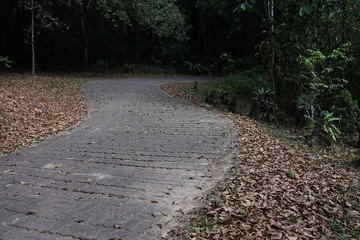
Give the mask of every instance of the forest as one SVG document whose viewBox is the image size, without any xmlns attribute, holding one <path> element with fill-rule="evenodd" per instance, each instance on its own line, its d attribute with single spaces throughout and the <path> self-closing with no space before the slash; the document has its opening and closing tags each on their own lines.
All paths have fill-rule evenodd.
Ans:
<svg viewBox="0 0 360 240">
<path fill-rule="evenodd" d="M 251 100 L 250 113 L 254 118 L 272 122 L 287 121 L 301 127 L 306 126 L 311 130 L 306 142 L 316 145 L 330 145 L 336 141 L 352 145 L 359 145 L 360 117 L 358 102 L 360 98 L 360 25 L 360 0 L 198 0 L 86 0 L 1 0 L 0 5 L 0 71 L 87 71 L 136 73 L 141 72 L 166 73 L 181 73 L 203 75 L 222 75 L 225 80 L 205 93 L 208 102 L 224 106 L 234 112 L 239 111 L 239 103 L 247 97 Z"/>
</svg>

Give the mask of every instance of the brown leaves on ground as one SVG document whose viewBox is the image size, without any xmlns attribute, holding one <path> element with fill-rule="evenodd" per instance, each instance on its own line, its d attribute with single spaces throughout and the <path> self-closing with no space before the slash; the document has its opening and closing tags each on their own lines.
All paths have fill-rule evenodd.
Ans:
<svg viewBox="0 0 360 240">
<path fill-rule="evenodd" d="M 18 74 L 0 74 L 0 154 L 8 153 L 15 150 L 30 146 L 46 138 L 70 127 L 80 121 L 86 115 L 86 106 L 84 97 L 80 90 L 81 80 L 77 80 L 71 77 L 63 76 L 49 76 L 45 75 L 33 76 Z"/>
<path fill-rule="evenodd" d="M 205 204 L 192 215 L 190 221 L 186 227 L 180 227 L 170 232 L 173 239 L 312 239 L 360 239 L 360 195 L 359 172 L 357 168 L 343 166 L 351 158 L 351 154 L 344 152 L 338 156 L 334 153 L 321 154 L 318 150 L 306 153 L 307 147 L 300 148 L 286 144 L 271 135 L 258 123 L 246 117 L 231 116 L 236 127 L 238 135 L 237 140 L 239 148 L 239 153 L 226 179 L 222 182 L 209 194 Z"/>
</svg>

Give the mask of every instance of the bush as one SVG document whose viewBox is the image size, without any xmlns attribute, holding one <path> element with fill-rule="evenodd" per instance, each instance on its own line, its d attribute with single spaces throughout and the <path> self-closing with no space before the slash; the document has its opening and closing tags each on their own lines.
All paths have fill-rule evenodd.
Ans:
<svg viewBox="0 0 360 240">
<path fill-rule="evenodd" d="M 274 93 L 273 91 L 269 89 L 260 88 L 254 92 L 255 96 L 253 99 L 251 109 L 249 115 L 253 118 L 257 120 L 261 120 L 269 122 L 277 122 L 277 105 L 275 104 L 274 97 Z"/>
<path fill-rule="evenodd" d="M 338 127 L 338 123 L 342 120 L 340 119 L 342 118 L 334 117 L 334 113 L 326 111 L 322 111 L 319 117 L 315 118 L 308 116 L 307 117 L 310 123 L 308 127 L 311 131 L 311 135 L 307 136 L 305 140 L 308 145 L 326 146 L 330 146 L 334 143 L 338 141 L 342 134 Z"/>
<path fill-rule="evenodd" d="M 323 131 L 324 135 L 329 135 L 334 142 L 339 138 L 348 143 L 354 143 L 358 134 L 360 128 L 359 123 L 360 113 L 357 101 L 353 99 L 352 95 L 346 88 L 348 81 L 343 78 L 346 67 L 353 59 L 350 54 L 350 50 L 351 44 L 346 43 L 326 54 L 318 50 L 308 50 L 308 55 L 301 57 L 299 62 L 302 68 L 298 75 L 298 81 L 301 85 L 302 91 L 297 99 L 298 111 L 307 119 L 314 119 L 320 123 L 324 120 L 318 113 L 323 112 L 330 112 L 333 119 L 332 114 L 342 120 L 338 124 L 339 131 L 338 136 L 334 136 L 331 132 Z M 299 118 L 302 123 L 305 118 Z M 323 116 L 330 116 L 329 114 Z"/>
<path fill-rule="evenodd" d="M 207 102 L 213 105 L 218 106 L 222 106 L 226 107 L 229 111 L 236 112 L 240 112 L 237 109 L 240 101 L 244 104 L 250 104 L 252 100 L 255 91 L 260 88 L 269 88 L 270 85 L 266 79 L 262 74 L 250 72 L 246 72 L 240 74 L 227 76 L 223 79 L 198 90 L 197 93 Z"/>
</svg>

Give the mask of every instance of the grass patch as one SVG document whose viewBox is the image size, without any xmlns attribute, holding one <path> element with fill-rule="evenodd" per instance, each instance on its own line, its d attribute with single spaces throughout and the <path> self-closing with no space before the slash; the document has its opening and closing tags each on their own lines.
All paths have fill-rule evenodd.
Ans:
<svg viewBox="0 0 360 240">
<path fill-rule="evenodd" d="M 303 139 L 295 129 L 288 128 L 284 127 L 285 128 L 281 128 L 278 126 L 276 126 L 273 124 L 263 122 L 262 125 L 270 134 L 277 138 L 284 143 L 291 145 L 294 144 L 301 144 L 303 143 Z"/>
</svg>

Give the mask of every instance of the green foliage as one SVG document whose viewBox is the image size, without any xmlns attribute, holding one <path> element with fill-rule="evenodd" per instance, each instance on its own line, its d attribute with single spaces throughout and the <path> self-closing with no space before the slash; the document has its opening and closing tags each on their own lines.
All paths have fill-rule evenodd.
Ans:
<svg viewBox="0 0 360 240">
<path fill-rule="evenodd" d="M 277 120 L 277 106 L 275 103 L 273 99 L 274 95 L 274 93 L 271 89 L 267 88 L 258 88 L 257 90 L 252 93 L 254 93 L 254 97 L 252 103 L 252 107 L 250 111 L 250 116 L 258 120 L 264 120 L 270 122 L 276 122 Z"/>
<path fill-rule="evenodd" d="M 305 91 L 310 92 L 319 96 L 324 103 L 327 101 L 327 98 L 332 98 L 334 94 L 339 94 L 339 90 L 344 90 L 344 84 L 348 83 L 343 77 L 345 68 L 347 64 L 351 62 L 353 58 L 349 56 L 351 44 L 347 43 L 332 51 L 327 56 L 318 50 L 308 50 L 308 56 L 301 56 L 299 61 L 302 68 L 299 77 L 300 84 L 302 84 Z"/>
<path fill-rule="evenodd" d="M 321 130 L 335 143 L 341 134 L 343 139 L 349 142 L 355 142 L 354 137 L 357 133 L 359 126 L 359 111 L 357 101 L 354 101 L 351 94 L 345 87 L 348 81 L 343 78 L 346 67 L 353 59 L 349 54 L 351 44 L 346 43 L 332 51 L 327 55 L 318 50 L 308 50 L 308 55 L 300 57 L 299 63 L 302 67 L 297 80 L 301 87 L 303 93 L 297 99 L 297 103 L 298 109 L 310 123 L 314 124 L 313 128 L 316 128 L 317 124 L 322 124 Z M 341 124 L 336 127 L 333 122 L 341 120 Z M 319 117 L 320 110 L 324 110 Z M 332 115 L 340 117 L 336 118 Z"/>
<path fill-rule="evenodd" d="M 200 74 L 209 72 L 209 69 L 201 64 L 199 63 L 197 63 L 195 64 L 189 61 L 184 61 L 183 63 L 186 67 L 188 72 L 191 74 Z"/>
<path fill-rule="evenodd" d="M 316 116 L 320 107 L 317 105 L 316 100 L 317 95 L 315 94 L 310 94 L 308 95 L 302 95 L 297 98 L 296 102 L 298 111 L 302 113 L 303 117 L 313 119 L 315 119 Z"/>
<path fill-rule="evenodd" d="M 240 74 L 228 76 L 221 80 L 208 85 L 198 90 L 197 94 L 201 97 L 207 102 L 216 106 L 225 106 L 229 111 L 236 112 L 237 110 L 237 106 L 240 100 L 242 101 L 242 105 L 250 104 L 252 100 L 253 92 L 260 88 L 268 88 L 269 84 L 264 76 L 261 74 L 250 72 L 245 72 Z"/>
<path fill-rule="evenodd" d="M 98 1 L 93 1 L 91 2 L 95 5 L 93 6 L 110 24 L 110 25 L 116 28 L 120 27 L 123 23 L 125 23 L 129 24 L 130 22 L 129 13 L 128 15 L 126 1 L 118 0 L 111 0 L 113 1 L 105 0 L 96 0 Z"/>
<path fill-rule="evenodd" d="M 322 127 L 324 131 L 331 139 L 331 140 L 335 142 L 340 138 L 341 134 L 340 130 L 336 127 L 336 122 L 338 122 L 342 119 L 333 116 L 333 113 L 325 112 L 324 112 L 321 114 L 322 118 Z"/>
<path fill-rule="evenodd" d="M 266 79 L 264 75 L 257 73 L 249 72 L 245 72 L 240 74 L 235 75 L 231 75 L 224 78 L 203 88 L 200 93 L 203 97 L 207 97 L 215 90 L 219 90 L 236 95 L 240 98 L 249 99 L 251 100 L 254 91 L 255 91 L 259 88 L 269 88 L 270 86 Z"/>
<path fill-rule="evenodd" d="M 334 101 L 332 107 L 330 108 L 332 112 L 341 118 L 341 122 L 340 127 L 342 134 L 342 136 L 347 143 L 355 144 L 357 140 L 356 137 L 360 138 L 359 134 L 360 130 L 360 112 L 357 100 L 353 100 L 351 93 L 347 90 L 343 89 L 340 94 Z"/>
<path fill-rule="evenodd" d="M 256 0 L 245 0 L 243 3 L 239 4 L 235 10 L 236 11 L 242 12 L 245 11 L 253 11 L 255 7 L 256 3 Z"/>
<path fill-rule="evenodd" d="M 258 88 L 257 90 L 253 92 L 255 96 L 254 99 L 255 100 L 257 101 L 263 99 L 268 98 L 268 97 L 273 95 L 274 93 L 271 89 L 265 88 Z"/>
<path fill-rule="evenodd" d="M 354 229 L 356 230 L 352 230 L 351 235 L 356 239 L 360 239 L 360 229 Z"/>
<path fill-rule="evenodd" d="M 322 111 L 319 116 L 320 117 L 316 118 L 307 117 L 309 120 L 309 124 L 308 129 L 310 130 L 311 134 L 307 139 L 307 143 L 311 145 L 331 145 L 332 143 L 336 143 L 341 137 L 341 132 L 338 127 L 341 119 L 342 118 L 334 117 L 334 113 L 326 111 Z"/>
<path fill-rule="evenodd" d="M 8 56 L 4 57 L 0 55 L 0 67 L 3 66 L 7 68 L 11 68 L 11 65 L 9 65 L 13 62 L 7 57 Z"/>
<path fill-rule="evenodd" d="M 44 1 L 44 3 L 36 1 L 34 1 L 34 11 L 35 17 L 36 33 L 39 34 L 41 29 L 52 29 L 58 27 L 65 27 L 64 23 L 60 21 L 58 17 L 54 16 L 54 14 L 49 9 L 53 3 L 52 1 L 47 1 L 49 2 Z M 30 1 L 26 0 L 19 0 L 18 5 L 20 10 L 31 11 L 31 8 Z M 29 27 L 25 29 L 27 30 L 26 31 L 30 32 L 30 27 Z"/>
<path fill-rule="evenodd" d="M 195 2 L 196 6 L 201 12 L 211 15 L 211 14 L 216 15 L 224 16 L 227 12 L 226 9 L 227 8 L 227 4 L 226 1 L 222 0 L 199 0 Z"/>
<path fill-rule="evenodd" d="M 309 118 L 318 118 L 322 109 L 331 112 L 342 119 L 339 127 L 344 139 L 353 139 L 354 132 L 358 131 L 358 110 L 354 103 L 345 100 L 344 91 L 352 89 L 353 96 L 358 96 L 354 87 L 358 81 L 349 79 L 347 72 L 354 59 L 350 54 L 353 50 L 359 57 L 359 33 L 360 22 L 358 21 L 360 14 L 358 10 L 360 6 L 360 1 L 347 0 L 341 1 L 326 1 L 318 0 L 310 1 L 304 0 L 296 1 L 242 0 L 236 10 L 241 13 L 254 11 L 262 17 L 263 21 L 273 25 L 275 34 L 271 35 L 268 29 L 264 29 L 269 35 L 267 39 L 259 44 L 259 54 L 257 55 L 265 66 L 269 66 L 269 56 L 275 56 L 275 60 L 270 66 L 274 72 L 268 71 L 271 79 L 273 74 L 277 98 L 284 109 L 291 111 L 296 103 L 298 111 Z M 270 2 L 275 3 L 275 12 L 273 21 L 269 21 L 268 9 L 265 5 Z M 354 73 L 359 67 L 356 60 L 353 66 Z M 305 123 L 306 118 L 300 116 L 301 122 Z M 348 92 L 346 99 L 352 99 Z M 293 60 L 301 56 L 299 61 Z"/>
<path fill-rule="evenodd" d="M 145 29 L 150 31 L 160 38 L 168 38 L 175 39 L 181 41 L 187 40 L 187 33 L 188 27 L 185 21 L 185 15 L 181 13 L 174 0 L 143 0 L 139 1 L 134 1 L 132 11 L 134 14 L 135 19 L 138 23 L 141 26 Z"/>
<path fill-rule="evenodd" d="M 290 169 L 289 171 L 288 171 L 285 173 L 286 177 L 290 178 L 291 179 L 295 179 L 296 178 L 294 174 Z"/>
<path fill-rule="evenodd" d="M 229 74 L 235 71 L 236 67 L 241 63 L 243 62 L 239 59 L 235 60 L 231 55 L 232 54 L 226 53 L 222 53 L 219 58 L 219 63 L 221 67 L 222 72 L 225 73 Z"/>
</svg>

